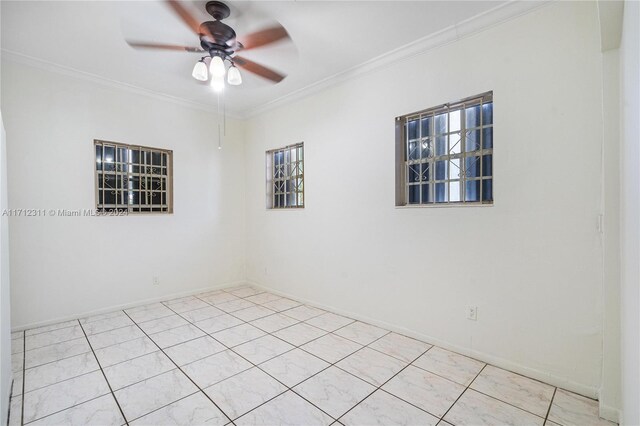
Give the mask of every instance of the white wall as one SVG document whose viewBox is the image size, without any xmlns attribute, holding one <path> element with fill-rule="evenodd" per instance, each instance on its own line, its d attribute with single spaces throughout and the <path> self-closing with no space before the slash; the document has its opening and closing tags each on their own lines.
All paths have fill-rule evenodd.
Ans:
<svg viewBox="0 0 640 426">
<path fill-rule="evenodd" d="M 601 206 L 602 80 L 596 4 L 587 2 L 558 2 L 460 41 L 408 59 L 251 119 L 246 130 L 247 188 L 247 276 L 250 281 L 364 318 L 371 318 L 417 336 L 594 397 L 600 384 L 602 351 L 602 246 L 596 225 Z M 446 208 L 394 208 L 394 117 L 486 91 L 494 90 L 495 112 L 495 203 L 494 207 Z M 264 150 L 304 140 L 306 208 L 294 211 L 266 211 L 264 203 Z M 466 305 L 478 305 L 478 322 L 465 319 Z"/>
<path fill-rule="evenodd" d="M 154 298 L 242 280 L 244 276 L 244 210 L 243 129 L 240 123 L 228 120 L 228 137 L 222 150 L 217 149 L 216 116 L 209 113 L 9 61 L 2 60 L 2 104 L 8 140 L 9 203 L 12 209 L 82 209 L 95 207 L 93 139 L 99 139 L 172 149 L 174 153 L 174 214 L 119 217 L 16 217 L 10 218 L 12 301 L 13 327 L 17 328 Z M 151 284 L 154 274 L 161 278 L 158 287 Z"/>
<path fill-rule="evenodd" d="M 621 76 L 620 80 L 621 106 L 621 173 L 620 177 L 621 189 L 621 296 L 622 380 L 623 409 L 622 422 L 627 425 L 640 425 L 640 236 L 640 172 L 638 168 L 640 161 L 640 129 L 638 123 L 640 116 L 639 100 L 640 96 L 640 61 L 639 57 L 640 23 L 640 4 L 635 1 L 626 1 L 625 6 L 622 39 L 620 49 L 620 64 Z"/>
<path fill-rule="evenodd" d="M 8 220 L 7 216 L 0 216 L 0 424 L 4 425 L 8 422 L 9 400 L 12 381 L 11 356 L 11 309 L 10 300 L 9 251 Z M 6 147 L 6 136 L 2 116 L 0 112 L 0 212 L 7 207 L 7 170 Z"/>
</svg>

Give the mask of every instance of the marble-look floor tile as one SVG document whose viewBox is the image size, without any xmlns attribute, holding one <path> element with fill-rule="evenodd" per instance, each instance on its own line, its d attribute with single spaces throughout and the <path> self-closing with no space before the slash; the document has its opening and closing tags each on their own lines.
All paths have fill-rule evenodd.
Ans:
<svg viewBox="0 0 640 426">
<path fill-rule="evenodd" d="M 237 297 L 243 298 L 262 293 L 265 291 L 251 287 L 246 287 L 244 288 L 239 289 L 229 292 L 232 294 Z"/>
<path fill-rule="evenodd" d="M 254 364 L 259 364 L 295 348 L 293 346 L 277 338 L 270 335 L 267 335 L 234 347 L 234 351 L 242 356 Z"/>
<path fill-rule="evenodd" d="M 75 325 L 70 327 L 62 328 L 37 334 L 26 336 L 25 344 L 25 348 L 27 351 L 50 345 L 72 340 L 77 338 L 84 337 L 84 332 L 76 320 Z"/>
<path fill-rule="evenodd" d="M 335 334 L 351 340 L 363 345 L 368 345 L 388 333 L 388 331 L 372 325 L 360 322 L 354 322 L 336 331 Z"/>
<path fill-rule="evenodd" d="M 233 347 L 265 335 L 263 331 L 247 323 L 223 330 L 212 335 L 215 339 L 228 347 Z"/>
<path fill-rule="evenodd" d="M 24 422 L 28 423 L 57 412 L 74 406 L 111 392 L 101 371 L 96 371 L 61 382 L 39 389 L 24 394 Z"/>
<path fill-rule="evenodd" d="M 66 321 L 46 326 L 30 329 L 25 331 L 25 336 L 31 336 L 36 334 L 40 334 L 46 332 L 54 331 L 60 329 L 71 327 L 78 325 L 78 320 L 69 320 L 71 321 Z"/>
<path fill-rule="evenodd" d="M 24 352 L 13 354 L 12 353 L 11 360 L 11 369 L 12 373 L 15 373 L 23 370 L 24 368 Z"/>
<path fill-rule="evenodd" d="M 81 426 L 89 425 L 112 426 L 119 426 L 126 423 L 114 399 L 113 395 L 108 394 L 97 398 L 43 418 L 34 422 L 29 424 L 35 426 L 58 425 Z"/>
<path fill-rule="evenodd" d="M 22 426 L 22 396 L 13 396 L 10 401 L 10 405 L 8 422 L 7 426 Z"/>
<path fill-rule="evenodd" d="M 488 365 L 470 385 L 471 388 L 488 395 L 530 412 L 539 416 L 545 417 L 549 408 L 554 391 L 554 387 L 499 368 Z"/>
<path fill-rule="evenodd" d="M 94 351 L 96 350 L 142 337 L 145 335 L 137 326 L 133 325 L 89 336 L 88 338 Z"/>
<path fill-rule="evenodd" d="M 332 366 L 296 386 L 293 390 L 334 418 L 338 418 L 349 410 L 374 391 L 375 387 L 356 377 L 344 371 Z"/>
<path fill-rule="evenodd" d="M 189 324 L 187 320 L 176 314 L 144 322 L 138 323 L 138 325 L 145 333 L 149 335 L 157 333 Z"/>
<path fill-rule="evenodd" d="M 152 353 L 136 358 L 105 368 L 104 371 L 108 381 L 114 391 L 133 384 L 169 371 L 176 367 L 165 354 L 160 351 L 157 351 Z"/>
<path fill-rule="evenodd" d="M 305 305 L 301 305 L 282 312 L 283 314 L 291 317 L 300 321 L 305 321 L 322 314 L 326 312 L 320 309 L 313 307 Z"/>
<path fill-rule="evenodd" d="M 185 319 L 190 322 L 194 323 L 200 321 L 218 316 L 224 314 L 224 312 L 217 308 L 212 306 L 207 306 L 209 307 L 203 308 L 181 313 L 180 315 Z"/>
<path fill-rule="evenodd" d="M 557 389 L 553 401 L 548 417 L 549 420 L 564 426 L 581 426 L 585 425 L 594 426 L 614 426 L 615 424 L 599 417 L 599 410 L 598 401 L 587 398 L 561 389 Z"/>
<path fill-rule="evenodd" d="M 205 388 L 228 378 L 252 367 L 251 363 L 245 360 L 230 350 L 226 350 L 186 365 L 182 368 L 185 373 L 197 383 L 200 388 Z"/>
<path fill-rule="evenodd" d="M 224 314 L 222 315 L 200 321 L 193 324 L 207 333 L 212 334 L 239 325 L 243 324 L 243 321 L 228 314 Z"/>
<path fill-rule="evenodd" d="M 261 368 L 275 378 L 289 387 L 293 387 L 315 374 L 328 367 L 330 364 L 300 349 L 295 349 L 268 361 L 260 365 Z"/>
<path fill-rule="evenodd" d="M 327 313 L 317 316 L 306 321 L 306 323 L 322 329 L 328 332 L 332 332 L 342 327 L 354 322 L 354 320 L 343 316 L 338 315 L 333 313 L 327 312 Z"/>
<path fill-rule="evenodd" d="M 283 298 L 264 303 L 261 305 L 277 312 L 285 311 L 303 304 L 301 303 L 290 299 Z"/>
<path fill-rule="evenodd" d="M 127 315 L 121 310 L 117 311 L 113 311 L 102 314 L 95 315 L 88 317 L 82 318 L 79 320 L 82 325 L 92 322 L 106 319 L 110 318 L 123 317 L 127 317 Z"/>
<path fill-rule="evenodd" d="M 362 348 L 362 345 L 341 337 L 334 334 L 327 334 L 300 347 L 310 353 L 330 363 L 334 363 Z"/>
<path fill-rule="evenodd" d="M 275 425 L 286 426 L 329 426 L 334 420 L 290 390 L 245 415 L 234 422 L 239 426 L 271 426 Z"/>
<path fill-rule="evenodd" d="M 181 313 L 195 310 L 209 307 L 209 304 L 199 299 L 193 299 L 191 300 L 178 302 L 168 306 L 171 310 L 179 314 Z"/>
<path fill-rule="evenodd" d="M 85 336 L 80 338 L 28 351 L 25 354 L 25 368 L 29 368 L 81 354 L 92 351 Z"/>
<path fill-rule="evenodd" d="M 125 311 L 131 319 L 137 323 L 139 323 L 168 316 L 176 314 L 172 310 L 161 304 L 157 304 L 152 307 L 147 309 L 133 310 L 127 310 Z"/>
<path fill-rule="evenodd" d="M 413 365 L 439 375 L 467 387 L 486 364 L 465 356 L 436 347 L 433 347 L 414 362 Z"/>
<path fill-rule="evenodd" d="M 268 316 L 275 313 L 275 312 L 267 308 L 260 306 L 255 306 L 243 309 L 233 312 L 232 315 L 242 320 L 247 322 L 251 321 Z"/>
<path fill-rule="evenodd" d="M 434 426 L 438 423 L 439 419 L 415 407 L 400 399 L 381 390 L 378 390 L 363 401 L 345 415 L 340 418 L 340 422 L 346 426 L 360 426 L 365 425 L 372 426 L 376 425 L 381 426 L 414 426 L 418 425 L 425 426 Z"/>
<path fill-rule="evenodd" d="M 114 393 L 128 421 L 132 421 L 146 414 L 172 403 L 191 394 L 195 393 L 198 389 L 184 374 L 177 369 L 170 371 L 124 388 L 114 392 Z"/>
<path fill-rule="evenodd" d="M 102 368 L 105 368 L 115 364 L 157 351 L 159 348 L 148 337 L 144 336 L 139 338 L 96 350 L 95 353 Z"/>
<path fill-rule="evenodd" d="M 128 317 L 124 316 L 115 316 L 117 317 L 103 319 L 82 324 L 82 327 L 87 335 L 97 334 L 102 332 L 109 331 L 114 329 L 135 324 Z"/>
<path fill-rule="evenodd" d="M 11 395 L 14 396 L 22 395 L 23 393 L 23 387 L 24 375 L 22 371 L 13 374 L 12 390 Z"/>
<path fill-rule="evenodd" d="M 222 303 L 216 305 L 217 308 L 227 313 L 232 313 L 244 309 L 257 306 L 255 304 L 243 299 L 236 299 Z"/>
<path fill-rule="evenodd" d="M 239 299 L 239 298 L 229 293 L 224 292 L 200 298 L 203 300 L 213 305 L 217 305 Z"/>
<path fill-rule="evenodd" d="M 83 354 L 45 364 L 25 370 L 24 377 L 25 377 L 24 388 L 25 393 L 41 388 L 75 377 L 94 371 L 98 370 L 99 366 L 92 352 Z"/>
<path fill-rule="evenodd" d="M 181 366 L 223 351 L 227 349 L 225 346 L 208 336 L 203 336 L 203 337 L 188 341 L 184 343 L 167 348 L 165 352 L 175 363 Z"/>
<path fill-rule="evenodd" d="M 196 296 L 190 295 L 189 296 L 185 296 L 176 298 L 161 302 L 163 304 L 168 307 L 172 306 L 173 305 L 188 301 L 197 300 Z"/>
<path fill-rule="evenodd" d="M 250 302 L 262 305 L 262 304 L 278 300 L 282 298 L 283 297 L 270 293 L 265 292 L 256 295 L 247 297 L 245 300 L 250 301 Z"/>
<path fill-rule="evenodd" d="M 233 420 L 280 394 L 287 390 L 286 387 L 256 367 L 252 368 L 209 387 L 205 388 L 204 391 L 220 408 L 223 412 Z"/>
<path fill-rule="evenodd" d="M 12 339 L 11 344 L 11 353 L 14 354 L 20 353 L 24 352 L 24 338 L 19 338 L 15 339 Z"/>
<path fill-rule="evenodd" d="M 411 362 L 433 346 L 430 344 L 392 332 L 384 336 L 371 344 L 369 347 L 406 362 Z"/>
<path fill-rule="evenodd" d="M 365 347 L 337 363 L 336 366 L 376 386 L 380 386 L 396 374 L 405 367 L 407 363 L 369 348 Z"/>
<path fill-rule="evenodd" d="M 221 426 L 229 423 L 229 419 L 200 391 L 194 394 L 186 397 L 148 414 L 130 423 L 132 426 L 177 426 L 194 425 Z"/>
<path fill-rule="evenodd" d="M 446 415 L 444 419 L 454 425 L 467 426 L 511 425 L 516 426 L 542 426 L 544 422 L 542 418 L 503 402 L 469 389 L 460 398 Z"/>
<path fill-rule="evenodd" d="M 272 334 L 282 339 L 295 346 L 299 346 L 316 339 L 328 333 L 323 330 L 304 323 L 299 323 L 280 330 Z"/>
<path fill-rule="evenodd" d="M 290 317 L 280 314 L 274 314 L 252 321 L 251 324 L 268 333 L 272 333 L 282 329 L 298 323 L 299 321 Z"/>
<path fill-rule="evenodd" d="M 465 387 L 421 369 L 410 365 L 384 385 L 382 389 L 426 411 L 435 416 L 439 417 L 443 416 L 465 389 Z"/>
<path fill-rule="evenodd" d="M 11 333 L 11 338 L 12 340 L 20 338 L 23 338 L 25 333 L 24 331 L 16 331 Z"/>
<path fill-rule="evenodd" d="M 191 324 L 186 325 L 150 335 L 149 336 L 152 340 L 162 348 L 166 348 L 191 340 L 204 336 L 206 334 L 198 328 Z"/>
</svg>

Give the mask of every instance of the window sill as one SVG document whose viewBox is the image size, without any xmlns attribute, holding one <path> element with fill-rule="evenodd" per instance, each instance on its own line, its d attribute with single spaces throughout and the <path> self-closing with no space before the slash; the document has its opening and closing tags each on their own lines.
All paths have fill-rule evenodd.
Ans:
<svg viewBox="0 0 640 426">
<path fill-rule="evenodd" d="M 477 207 L 482 208 L 493 207 L 494 203 L 489 204 L 487 203 L 439 203 L 437 204 L 431 204 L 427 205 L 421 204 L 409 205 L 405 205 L 395 206 L 396 209 L 408 209 L 441 208 L 470 208 Z"/>
</svg>

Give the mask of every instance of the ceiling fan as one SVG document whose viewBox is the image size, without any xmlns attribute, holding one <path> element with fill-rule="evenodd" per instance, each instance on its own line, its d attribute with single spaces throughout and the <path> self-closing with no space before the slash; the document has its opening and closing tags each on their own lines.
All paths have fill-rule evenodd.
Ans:
<svg viewBox="0 0 640 426">
<path fill-rule="evenodd" d="M 210 1 L 206 3 L 206 10 L 215 20 L 201 23 L 194 17 L 176 0 L 167 0 L 168 5 L 193 32 L 198 35 L 200 42 L 200 47 L 127 41 L 129 45 L 135 48 L 144 48 L 201 53 L 206 53 L 195 65 L 191 76 L 200 81 L 206 81 L 211 79 L 210 83 L 213 89 L 218 92 L 224 89 L 226 73 L 229 85 L 238 85 L 242 83 L 242 77 L 237 67 L 241 68 L 275 83 L 282 81 L 287 76 L 243 57 L 237 55 L 238 52 L 265 46 L 277 41 L 290 38 L 285 28 L 279 25 L 249 34 L 240 38 L 242 42 L 238 40 L 236 33 L 233 28 L 220 21 L 230 16 L 230 10 L 227 5 L 219 1 Z M 225 62 L 229 63 L 228 71 Z"/>
</svg>

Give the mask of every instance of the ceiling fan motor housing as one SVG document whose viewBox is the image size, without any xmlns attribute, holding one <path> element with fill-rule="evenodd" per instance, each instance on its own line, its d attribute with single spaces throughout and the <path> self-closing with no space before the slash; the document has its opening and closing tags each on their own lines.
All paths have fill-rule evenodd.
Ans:
<svg viewBox="0 0 640 426">
<path fill-rule="evenodd" d="M 207 51 L 216 50 L 220 50 L 224 51 L 228 50 L 230 46 L 233 46 L 236 35 L 235 31 L 227 25 L 219 21 L 208 21 L 201 24 L 200 37 L 202 48 Z M 210 33 L 213 38 L 213 40 L 206 34 Z M 208 31 L 202 29 L 204 26 Z"/>
</svg>

